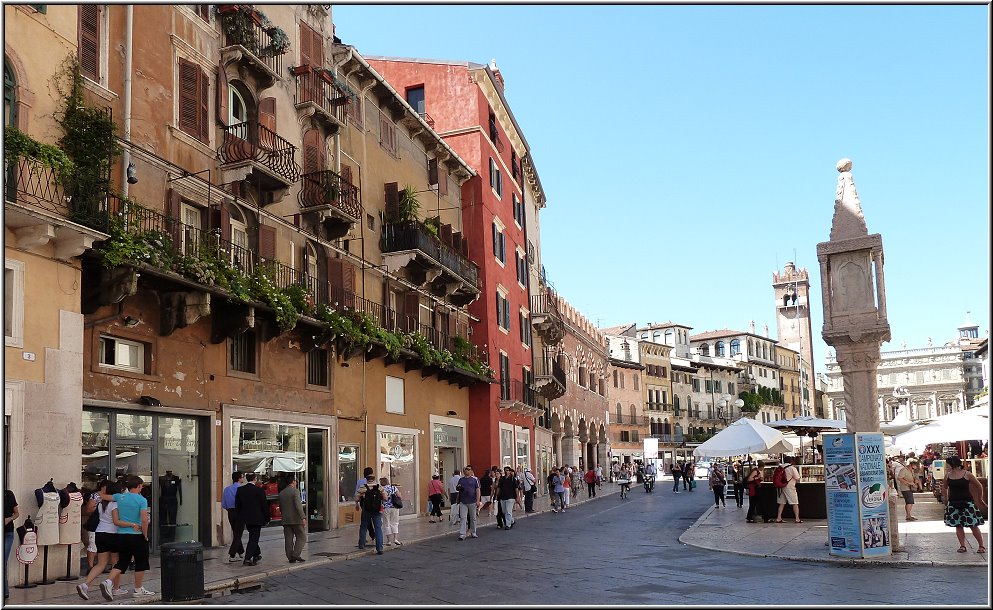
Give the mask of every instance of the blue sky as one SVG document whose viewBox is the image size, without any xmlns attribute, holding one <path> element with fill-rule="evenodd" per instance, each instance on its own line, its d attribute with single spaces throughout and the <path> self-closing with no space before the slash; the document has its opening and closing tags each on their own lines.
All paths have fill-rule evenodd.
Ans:
<svg viewBox="0 0 993 610">
<path fill-rule="evenodd" d="M 811 271 L 815 367 L 823 372 L 822 309 L 816 243 L 828 240 L 839 159 L 848 156 L 870 233 L 882 233 L 891 341 L 882 348 L 923 347 L 930 336 L 937 345 L 954 338 L 969 309 L 983 337 L 989 329 L 989 12 L 987 6 L 738 6 L 334 5 L 336 34 L 364 54 L 497 62 L 506 81 L 506 95 L 530 145 L 549 202 L 541 217 L 543 260 L 553 284 L 575 306 L 599 325 L 671 320 L 694 327 L 693 333 L 727 327 L 746 331 L 750 320 L 776 334 L 772 273 L 790 259 Z"/>
</svg>

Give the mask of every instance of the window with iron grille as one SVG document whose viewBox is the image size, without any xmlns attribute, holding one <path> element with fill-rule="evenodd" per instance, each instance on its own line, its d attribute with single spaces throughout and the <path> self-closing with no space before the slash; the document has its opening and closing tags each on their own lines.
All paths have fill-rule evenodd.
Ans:
<svg viewBox="0 0 993 610">
<path fill-rule="evenodd" d="M 329 382 L 328 378 L 329 364 L 329 355 L 328 350 L 320 348 L 313 348 L 307 355 L 307 381 L 308 385 L 327 387 Z"/>
<path fill-rule="evenodd" d="M 380 144 L 385 150 L 395 157 L 398 156 L 397 151 L 397 137 L 395 124 L 390 120 L 386 114 L 381 111 L 380 116 Z"/>
<path fill-rule="evenodd" d="M 233 338 L 229 339 L 230 348 L 229 363 L 231 370 L 252 374 L 256 373 L 256 335 L 254 330 L 247 330 Z"/>
</svg>

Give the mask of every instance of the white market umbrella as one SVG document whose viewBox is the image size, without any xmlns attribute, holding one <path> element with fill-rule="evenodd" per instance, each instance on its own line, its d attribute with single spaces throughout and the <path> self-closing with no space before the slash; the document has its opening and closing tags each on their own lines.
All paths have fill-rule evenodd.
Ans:
<svg viewBox="0 0 993 610">
<path fill-rule="evenodd" d="M 778 429 L 784 429 L 797 432 L 799 434 L 806 434 L 811 431 L 838 430 L 842 430 L 846 429 L 846 421 L 840 420 L 819 418 L 812 416 L 800 416 L 796 417 L 773 421 L 767 424 L 770 427 Z"/>
<path fill-rule="evenodd" d="M 989 418 L 971 413 L 960 412 L 941 416 L 928 424 L 895 436 L 892 444 L 899 447 L 918 448 L 932 443 L 955 442 L 967 440 L 989 440 Z"/>
<path fill-rule="evenodd" d="M 796 453 L 802 445 L 802 440 L 798 437 L 792 437 L 784 435 L 783 440 L 764 451 L 755 452 L 766 455 L 779 454 L 785 453 L 791 455 Z"/>
<path fill-rule="evenodd" d="M 880 431 L 885 434 L 894 435 L 909 431 L 912 428 L 920 422 L 911 421 L 906 415 L 902 408 L 891 421 L 886 423 L 880 423 Z"/>
<path fill-rule="evenodd" d="M 771 447 L 783 441 L 783 433 L 751 418 L 741 418 L 694 449 L 694 457 L 728 457 L 751 453 L 765 452 Z"/>
</svg>

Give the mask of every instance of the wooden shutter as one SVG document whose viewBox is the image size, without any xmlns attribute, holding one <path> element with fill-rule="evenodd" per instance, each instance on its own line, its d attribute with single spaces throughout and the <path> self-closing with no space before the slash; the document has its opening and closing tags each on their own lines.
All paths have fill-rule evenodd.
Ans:
<svg viewBox="0 0 993 610">
<path fill-rule="evenodd" d="M 172 221 L 169 222 L 170 228 L 169 232 L 175 248 L 179 248 L 182 239 L 181 210 L 181 198 L 178 192 L 169 187 L 166 194 L 166 215 Z"/>
<path fill-rule="evenodd" d="M 442 224 L 439 228 L 438 235 L 442 242 L 449 246 L 453 246 L 453 237 L 452 226 L 449 224 Z"/>
<path fill-rule="evenodd" d="M 341 305 L 354 308 L 356 281 L 355 267 L 343 259 L 330 256 L 327 258 L 328 266 L 328 281 L 331 287 L 331 299 L 332 303 L 337 302 Z"/>
<path fill-rule="evenodd" d="M 438 160 L 433 158 L 428 160 L 428 184 L 433 185 L 438 184 L 439 177 L 438 174 Z"/>
<path fill-rule="evenodd" d="M 398 183 L 393 182 L 384 184 L 385 192 L 385 211 L 387 222 L 396 222 L 399 216 L 399 194 Z"/>
<path fill-rule="evenodd" d="M 228 116 L 229 112 L 228 105 L 228 100 L 229 94 L 228 89 L 227 74 L 224 68 L 223 61 L 218 66 L 217 76 L 216 97 L 216 110 L 218 123 L 225 126 L 228 126 Z"/>
<path fill-rule="evenodd" d="M 301 20 L 300 25 L 300 66 L 313 65 L 312 37 L 310 33 L 314 30 Z"/>
<path fill-rule="evenodd" d="M 438 187 L 440 195 L 448 195 L 448 175 L 446 171 L 442 170 L 439 174 L 438 179 Z"/>
<path fill-rule="evenodd" d="M 324 169 L 324 147 L 320 131 L 313 129 L 309 129 L 304 132 L 303 143 L 303 170 L 304 174 L 320 171 Z"/>
<path fill-rule="evenodd" d="M 311 40 L 310 49 L 312 54 L 311 58 L 315 66 L 323 67 L 324 63 L 323 35 L 318 31 L 311 28 Z"/>
<path fill-rule="evenodd" d="M 208 75 L 198 66 L 197 69 L 199 81 L 198 104 L 198 122 L 199 139 L 205 143 L 209 143 L 210 126 L 209 119 L 209 86 L 210 80 Z"/>
<path fill-rule="evenodd" d="M 78 53 L 81 74 L 99 81 L 100 53 L 100 18 L 101 6 L 96 4 L 83 4 L 79 6 Z"/>
<path fill-rule="evenodd" d="M 420 299 L 417 291 L 412 290 L 405 293 L 404 298 L 404 314 L 407 320 L 407 325 L 408 332 L 414 331 L 418 328 Z"/>
<path fill-rule="evenodd" d="M 258 251 L 259 257 L 268 260 L 276 260 L 276 231 L 275 227 L 268 226 L 259 224 Z"/>
<path fill-rule="evenodd" d="M 231 241 L 232 236 L 231 234 L 230 213 L 226 204 L 222 204 L 217 208 L 212 209 L 210 213 L 210 226 L 219 228 L 221 239 Z"/>
<path fill-rule="evenodd" d="M 268 97 L 260 100 L 258 110 L 259 124 L 276 133 L 276 101 L 274 97 Z"/>
<path fill-rule="evenodd" d="M 450 311 L 447 316 L 447 332 L 450 339 L 454 339 L 457 335 L 457 322 L 458 316 L 456 311 Z"/>
<path fill-rule="evenodd" d="M 209 23 L 210 8 L 210 4 L 197 4 L 196 7 L 196 11 L 199 17 L 201 17 L 204 21 Z"/>
<path fill-rule="evenodd" d="M 197 97 L 199 92 L 199 75 L 200 71 L 197 65 L 180 58 L 179 63 L 179 126 L 181 130 L 199 139 L 198 117 L 199 105 Z"/>
</svg>

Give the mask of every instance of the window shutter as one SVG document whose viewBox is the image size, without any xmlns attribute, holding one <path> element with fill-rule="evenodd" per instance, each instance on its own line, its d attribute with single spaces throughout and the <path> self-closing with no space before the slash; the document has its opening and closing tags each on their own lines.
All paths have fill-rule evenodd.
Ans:
<svg viewBox="0 0 993 610">
<path fill-rule="evenodd" d="M 448 195 L 448 175 L 446 171 L 442 170 L 439 174 L 438 181 L 439 195 Z"/>
<path fill-rule="evenodd" d="M 491 157 L 489 160 L 489 179 L 491 188 L 495 188 L 495 162 Z"/>
<path fill-rule="evenodd" d="M 223 240 L 231 241 L 230 213 L 225 204 L 221 204 L 219 208 L 212 209 L 210 213 L 210 226 L 220 227 L 220 235 Z"/>
<path fill-rule="evenodd" d="M 313 52 L 311 47 L 312 43 L 312 38 L 311 34 L 312 30 L 307 24 L 302 21 L 300 23 L 300 65 L 313 65 L 313 59 L 312 61 Z"/>
<path fill-rule="evenodd" d="M 78 54 L 81 74 L 99 81 L 100 54 L 100 5 L 94 4 L 81 4 L 79 8 L 79 27 Z"/>
<path fill-rule="evenodd" d="M 183 231 L 180 219 L 181 198 L 178 192 L 169 187 L 166 194 L 166 216 L 171 219 L 171 226 L 170 235 L 175 248 L 181 243 Z"/>
<path fill-rule="evenodd" d="M 428 160 L 428 185 L 434 185 L 438 184 L 439 179 L 438 174 L 438 160 L 433 158 Z"/>
<path fill-rule="evenodd" d="M 227 75 L 222 62 L 218 66 L 217 76 L 216 97 L 216 105 L 217 119 L 220 125 L 228 126 L 228 116 L 229 112 L 228 105 L 228 98 L 229 94 L 228 89 Z"/>
<path fill-rule="evenodd" d="M 277 133 L 276 122 L 276 101 L 274 97 L 268 97 L 260 100 L 258 110 L 259 124 L 269 129 L 274 133 Z M 269 139 L 267 138 L 263 139 L 260 134 L 260 142 Z"/>
<path fill-rule="evenodd" d="M 384 184 L 385 196 L 385 211 L 387 222 L 396 222 L 399 217 L 399 196 L 398 183 L 393 182 Z"/>
<path fill-rule="evenodd" d="M 322 153 L 322 146 L 321 135 L 319 131 L 314 129 L 309 129 L 304 133 L 303 144 L 303 170 L 304 174 L 320 171 L 324 168 L 324 156 Z"/>
<path fill-rule="evenodd" d="M 447 332 L 450 338 L 454 338 L 457 334 L 457 312 L 453 311 L 448 313 L 447 320 Z"/>
<path fill-rule="evenodd" d="M 494 257 L 499 257 L 499 245 L 498 230 L 497 226 L 495 222 L 492 223 L 493 247 Z"/>
<path fill-rule="evenodd" d="M 276 231 L 275 227 L 268 226 L 259 224 L 258 249 L 258 253 L 261 258 L 268 260 L 276 260 Z"/>
<path fill-rule="evenodd" d="M 199 82 L 198 106 L 199 110 L 199 137 L 202 142 L 209 143 L 210 128 L 209 117 L 209 77 L 203 70 L 197 67 Z"/>
<path fill-rule="evenodd" d="M 180 57 L 179 64 L 179 126 L 182 131 L 199 138 L 198 119 L 198 102 L 197 97 L 199 89 L 199 68 L 194 64 Z"/>
<path fill-rule="evenodd" d="M 416 291 L 407 291 L 404 296 L 404 314 L 407 319 L 407 327 L 409 333 L 417 329 L 420 302 L 419 295 Z"/>
<path fill-rule="evenodd" d="M 311 45 L 310 43 L 311 58 L 315 66 L 322 67 L 324 66 L 324 62 L 323 35 L 317 30 L 311 28 Z"/>
</svg>

